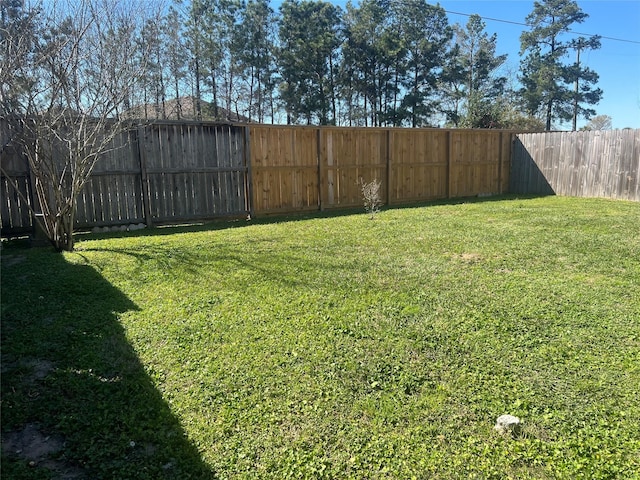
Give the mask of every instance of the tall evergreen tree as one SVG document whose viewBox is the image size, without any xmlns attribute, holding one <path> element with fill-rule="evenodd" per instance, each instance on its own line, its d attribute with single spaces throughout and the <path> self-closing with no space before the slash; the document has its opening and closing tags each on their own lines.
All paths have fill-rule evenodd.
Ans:
<svg viewBox="0 0 640 480">
<path fill-rule="evenodd" d="M 224 105 L 227 117 L 232 111 L 238 113 L 238 93 L 239 61 L 232 46 L 233 34 L 239 20 L 241 5 L 238 0 L 202 0 L 204 5 L 203 17 L 204 21 L 203 30 L 204 37 L 203 52 L 205 75 L 205 85 L 209 87 L 214 111 L 208 113 L 218 120 L 223 117 L 219 109 L 220 104 Z"/>
<path fill-rule="evenodd" d="M 166 105 L 165 50 L 161 30 L 161 18 L 154 18 L 148 19 L 142 29 L 138 42 L 139 61 L 146 64 L 144 82 L 142 86 L 144 110 L 144 118 L 167 118 Z"/>
<path fill-rule="evenodd" d="M 571 24 L 582 22 L 588 17 L 574 0 L 542 0 L 534 2 L 534 9 L 525 19 L 531 29 L 521 35 L 521 54 L 527 53 L 521 64 L 521 72 L 522 94 L 528 111 L 532 114 L 542 111 L 546 119 L 546 129 L 550 131 L 553 119 L 570 120 L 573 114 L 574 100 L 590 104 L 597 101 L 594 95 L 578 97 L 571 92 L 571 79 L 575 80 L 576 74 L 584 85 L 590 85 L 598 79 L 583 71 L 575 70 L 572 75 L 571 68 L 562 63 L 564 58 L 572 47 L 572 43 L 563 40 L 563 35 L 569 32 Z"/>
<path fill-rule="evenodd" d="M 188 13 L 188 18 L 186 28 L 186 44 L 189 54 L 189 70 L 191 78 L 191 84 L 192 96 L 194 99 L 194 110 L 195 118 L 199 120 L 202 119 L 202 100 L 203 80 L 205 69 L 204 65 L 205 63 L 204 58 L 205 44 L 204 19 L 207 8 L 206 3 L 202 0 L 191 0 L 191 6 Z"/>
<path fill-rule="evenodd" d="M 566 83 L 573 85 L 571 96 L 571 106 L 572 130 L 577 131 L 577 120 L 579 116 L 589 119 L 597 113 L 594 109 L 583 107 L 583 104 L 592 105 L 597 104 L 601 98 L 603 93 L 601 89 L 594 87 L 599 78 L 597 73 L 581 64 L 581 55 L 584 50 L 596 49 L 600 48 L 600 37 L 595 36 L 588 39 L 581 37 L 570 42 L 570 48 L 576 52 L 576 61 L 567 68 L 564 79 Z"/>
<path fill-rule="evenodd" d="M 274 12 L 269 5 L 269 0 L 250 0 L 240 11 L 240 22 L 233 35 L 232 47 L 238 60 L 240 76 L 245 84 L 246 98 L 245 110 L 247 118 L 263 123 L 268 115 L 272 121 L 275 114 L 274 110 L 275 68 L 275 43 L 273 26 L 276 20 Z"/>
<path fill-rule="evenodd" d="M 384 65 L 387 60 L 380 40 L 384 37 L 389 37 L 390 5 L 390 0 L 364 0 L 355 7 L 350 1 L 347 5 L 345 17 L 345 33 L 346 39 L 343 49 L 343 62 L 341 68 L 341 76 L 344 87 L 343 94 L 351 116 L 350 120 L 358 124 L 377 126 L 381 124 L 384 85 L 388 79 L 384 77 L 384 72 L 389 72 L 389 65 Z"/>
<path fill-rule="evenodd" d="M 184 83 L 187 77 L 188 63 L 187 64 L 188 52 L 184 38 L 185 34 L 184 29 L 184 20 L 175 8 L 171 7 L 163 21 L 162 28 L 162 35 L 166 58 L 167 80 L 167 87 L 171 92 L 171 96 L 175 98 L 175 110 L 173 113 L 179 121 L 184 115 L 182 101 L 182 97 L 184 94 Z"/>
<path fill-rule="evenodd" d="M 1 0 L 0 6 L 0 115 L 4 116 L 16 112 L 25 111 L 28 107 L 25 103 L 29 98 L 29 93 L 36 80 L 35 71 L 24 67 L 32 62 L 31 57 L 35 52 L 41 32 L 39 22 L 40 10 L 26 6 L 23 0 Z"/>
<path fill-rule="evenodd" d="M 445 10 L 438 6 L 427 4 L 425 0 L 406 0 L 398 4 L 398 18 L 402 21 L 400 30 L 406 51 L 406 70 L 403 84 L 406 90 L 402 103 L 402 117 L 413 127 L 429 125 L 433 116 L 440 111 L 441 98 L 437 93 L 437 86 L 451 52 L 449 47 L 453 34 L 452 30 L 448 23 Z"/>
<path fill-rule="evenodd" d="M 497 74 L 497 70 L 506 62 L 507 55 L 496 55 L 496 34 L 489 35 L 485 30 L 486 25 L 478 15 L 471 15 L 465 27 L 455 26 L 456 43 L 458 50 L 456 57 L 460 69 L 459 88 L 464 105 L 464 110 L 459 119 L 459 125 L 474 128 L 485 128 L 499 123 L 498 114 L 494 108 L 497 100 L 501 98 L 506 84 L 506 78 Z"/>
<path fill-rule="evenodd" d="M 281 7 L 281 14 L 279 30 L 279 46 L 278 63 L 281 78 L 280 93 L 287 115 L 287 123 L 298 123 L 302 121 L 308 124 L 316 122 L 320 124 L 336 124 L 336 103 L 335 60 L 340 44 L 341 10 L 328 2 L 304 0 L 285 0 Z"/>
</svg>

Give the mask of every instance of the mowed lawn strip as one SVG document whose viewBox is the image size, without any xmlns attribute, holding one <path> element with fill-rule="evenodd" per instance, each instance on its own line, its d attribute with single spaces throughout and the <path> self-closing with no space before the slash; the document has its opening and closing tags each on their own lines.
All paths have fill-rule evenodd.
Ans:
<svg viewBox="0 0 640 480">
<path fill-rule="evenodd" d="M 12 368 L 3 377 L 3 431 L 11 431 L 33 422 L 68 439 L 65 464 L 117 478 L 325 478 L 636 478 L 640 469 L 640 209 L 639 203 L 549 197 L 533 199 L 510 198 L 385 210 L 371 220 L 365 213 L 324 218 L 297 218 L 151 231 L 145 234 L 79 238 L 76 252 L 61 256 L 47 250 L 6 248 L 2 260 L 3 352 Z M 97 384 L 114 385 L 104 398 L 87 394 L 90 403 L 105 401 L 104 421 L 127 417 L 110 432 L 105 424 L 98 439 L 92 424 L 101 421 L 99 413 L 69 406 L 94 384 L 88 381 L 71 388 L 75 394 L 64 397 L 65 383 L 84 371 Z M 498 416 L 507 413 L 520 417 L 523 427 L 516 437 L 500 435 L 492 429 Z M 49 362 L 46 375 L 30 380 L 24 357 Z M 22 402 L 20 396 L 37 391 L 38 398 Z M 85 370 L 73 366 L 77 357 L 84 358 Z M 70 271 L 62 284 L 55 271 Z M 52 397 L 56 412 L 41 401 Z M 83 446 L 96 444 L 90 456 Z"/>
</svg>

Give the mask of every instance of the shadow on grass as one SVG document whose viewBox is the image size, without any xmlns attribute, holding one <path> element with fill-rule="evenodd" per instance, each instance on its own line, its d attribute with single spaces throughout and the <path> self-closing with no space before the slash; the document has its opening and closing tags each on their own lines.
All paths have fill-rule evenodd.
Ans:
<svg viewBox="0 0 640 480">
<path fill-rule="evenodd" d="M 348 208 L 338 208 L 321 211 L 303 211 L 296 213 L 278 214 L 274 213 L 254 218 L 250 220 L 242 219 L 227 220 L 228 219 L 183 225 L 165 225 L 153 228 L 128 232 L 115 232 L 95 234 L 87 232 L 76 234 L 78 240 L 90 239 L 169 235 L 192 232 L 223 230 L 234 228 L 241 228 L 258 224 L 274 224 L 301 221 L 311 219 L 341 217 L 355 215 L 369 215 L 364 211 L 364 207 L 352 207 Z M 548 196 L 548 194 L 502 194 L 504 195 L 464 197 L 436 200 L 398 205 L 386 205 L 382 207 L 382 211 L 393 210 L 399 210 L 442 205 L 456 205 L 472 203 L 483 203 L 533 199 Z"/>
<path fill-rule="evenodd" d="M 72 264 L 49 249 L 15 249 L 2 252 L 2 267 L 2 472 L 3 478 L 24 479 L 60 478 L 87 479 L 113 478 L 124 479 L 210 479 L 216 476 L 205 464 L 150 378 L 127 339 L 118 315 L 138 308 L 124 294 L 110 284 L 89 266 Z"/>
<path fill-rule="evenodd" d="M 99 246 L 91 247 L 79 241 L 76 253 L 82 257 L 84 252 L 100 252 L 128 256 L 147 268 L 153 266 L 166 275 L 181 275 L 185 273 L 193 276 L 195 281 L 200 281 L 199 277 L 204 266 L 208 271 L 213 261 L 235 266 L 237 271 L 244 270 L 288 287 L 313 286 L 313 278 L 336 274 L 348 276 L 353 270 L 364 271 L 369 265 L 367 260 L 355 258 L 348 263 L 342 258 L 337 258 L 329 264 L 325 258 L 320 264 L 305 249 L 299 250 L 294 247 L 264 246 L 254 243 L 251 249 L 240 251 L 236 245 L 216 244 L 214 248 L 195 249 L 190 246 L 182 248 L 173 243 L 169 244 L 146 244 L 142 247 L 123 248 Z M 158 237 L 166 235 L 235 229 L 253 225 L 275 225 L 288 222 L 295 222 L 313 219 L 343 217 L 357 215 L 368 216 L 362 208 L 335 210 L 320 212 L 307 212 L 296 215 L 273 215 L 251 220 L 220 221 L 194 225 L 173 226 L 119 233 L 94 235 L 80 235 L 79 239 L 115 238 L 128 237 Z M 488 197 L 469 197 L 418 203 L 411 205 L 393 206 L 386 209 L 396 210 L 443 205 L 457 205 L 474 203 L 500 202 L 531 199 L 539 197 L 532 195 L 503 195 Z M 293 263 L 306 266 L 304 274 L 293 270 L 289 266 Z"/>
</svg>

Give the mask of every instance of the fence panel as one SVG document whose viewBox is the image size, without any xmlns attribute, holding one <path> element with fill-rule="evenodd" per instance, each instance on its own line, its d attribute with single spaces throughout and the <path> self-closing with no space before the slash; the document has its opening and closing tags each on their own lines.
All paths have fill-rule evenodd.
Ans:
<svg viewBox="0 0 640 480">
<path fill-rule="evenodd" d="M 144 159 L 146 183 L 148 189 L 150 217 L 153 223 L 165 223 L 248 214 L 245 155 L 244 150 L 244 135 L 242 126 L 168 123 L 150 125 L 144 131 L 144 136 L 139 138 L 141 155 Z"/>
<path fill-rule="evenodd" d="M 449 197 L 456 197 L 495 194 L 502 192 L 501 173 L 503 166 L 502 152 L 503 148 L 502 133 L 498 131 L 484 130 L 450 130 L 450 152 Z"/>
<path fill-rule="evenodd" d="M 244 215 L 249 211 L 244 127 L 214 124 L 166 122 L 158 122 L 128 131 L 117 137 L 97 162 L 87 182 L 77 199 L 75 224 L 76 228 L 85 228 L 136 223 L 168 223 Z M 32 232 L 31 214 L 23 198 L 3 175 L 0 181 L 1 196 L 0 211 L 3 235 L 13 235 Z M 10 145 L 2 149 L 2 166 L 29 202 L 34 201 L 27 160 Z M 8 139 L 8 127 L 2 123 L 0 130 L 4 146 Z"/>
<path fill-rule="evenodd" d="M 27 159 L 11 142 L 11 133 L 8 122 L 0 118 L 0 158 L 2 170 L 7 173 L 9 178 L 5 177 L 4 172 L 0 177 L 0 221 L 2 233 L 9 232 L 16 234 L 32 231 L 32 220 L 29 207 L 33 201 L 33 194 L 31 180 L 29 174 L 29 167 Z"/>
<path fill-rule="evenodd" d="M 447 198 L 448 152 L 448 132 L 440 130 L 418 130 L 392 129 L 390 133 L 390 162 L 389 183 L 390 189 L 389 204 L 397 204 L 443 198 Z"/>
<path fill-rule="evenodd" d="M 321 190 L 322 208 L 342 208 L 362 205 L 361 184 L 378 180 L 382 182 L 382 189 L 384 193 L 388 188 L 387 174 L 388 162 L 388 135 L 386 130 L 375 128 L 333 128 L 327 127 L 320 130 L 320 167 L 322 174 Z M 385 193 L 382 201 L 387 201 Z"/>
<path fill-rule="evenodd" d="M 317 129 L 304 127 L 258 125 L 250 127 L 250 152 L 253 189 L 253 210 L 257 213 L 269 213 L 317 210 L 319 206 L 318 159 L 318 144 Z"/>
<path fill-rule="evenodd" d="M 84 228 L 98 226 L 105 226 L 144 222 L 143 203 L 140 162 L 137 150 L 137 132 L 133 130 L 123 133 L 114 139 L 112 143 L 96 163 L 91 175 L 77 200 L 75 224 L 77 228 Z"/>
<path fill-rule="evenodd" d="M 598 197 L 640 201 L 640 130 L 625 129 L 624 130 L 572 132 L 553 132 L 522 134 L 516 134 L 512 161 L 513 169 L 510 188 L 513 193 L 550 194 L 585 197 Z"/>
<path fill-rule="evenodd" d="M 2 168 L 8 173 L 9 179 L 3 175 L 0 178 L 0 194 L 1 198 L 0 215 L 0 219 L 2 231 L 17 233 L 29 232 L 32 228 L 32 222 L 29 206 L 33 200 L 33 195 L 26 158 L 25 159 L 15 152 L 10 152 L 4 151 L 2 158 Z"/>
</svg>

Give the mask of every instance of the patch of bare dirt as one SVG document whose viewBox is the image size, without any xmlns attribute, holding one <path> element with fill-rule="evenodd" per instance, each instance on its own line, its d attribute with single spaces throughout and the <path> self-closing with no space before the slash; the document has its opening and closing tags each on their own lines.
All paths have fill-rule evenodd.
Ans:
<svg viewBox="0 0 640 480">
<path fill-rule="evenodd" d="M 65 438 L 61 435 L 45 433 L 37 423 L 29 423 L 18 429 L 2 432 L 1 447 L 3 455 L 21 460 L 35 468 L 44 468 L 50 470 L 54 479 L 61 480 L 77 480 L 87 478 L 83 470 L 70 465 L 59 459 L 65 448 Z M 14 369 L 27 370 L 21 381 L 28 385 L 33 385 L 45 379 L 55 368 L 54 363 L 48 360 L 35 358 L 25 358 L 15 361 L 9 361 L 3 355 L 2 364 L 2 372 L 6 373 Z"/>
<path fill-rule="evenodd" d="M 2 436 L 2 451 L 4 455 L 24 460 L 32 467 L 41 467 L 52 471 L 54 478 L 61 480 L 77 480 L 87 478 L 81 469 L 66 464 L 56 458 L 63 450 L 65 446 L 65 438 L 60 435 L 50 435 L 43 433 L 37 424 L 30 423 L 20 430 L 4 432 Z"/>
<path fill-rule="evenodd" d="M 51 361 L 39 359 L 34 359 L 29 361 L 28 365 L 32 370 L 32 376 L 34 380 L 42 380 L 54 369 L 54 365 Z"/>
<path fill-rule="evenodd" d="M 36 424 L 27 424 L 22 430 L 9 432 L 3 435 L 2 442 L 2 449 L 5 454 L 17 456 L 31 462 L 37 463 L 47 458 L 51 455 L 58 453 L 64 448 L 64 438 L 57 435 L 53 435 L 49 436 L 42 433 Z"/>
<path fill-rule="evenodd" d="M 15 361 L 11 361 L 11 359 L 3 355 L 1 364 L 2 362 L 1 372 L 6 373 L 16 369 L 27 369 L 28 373 L 23 380 L 30 385 L 36 381 L 43 380 L 50 372 L 54 370 L 54 363 L 48 360 L 33 358 L 25 358 Z"/>
<path fill-rule="evenodd" d="M 478 253 L 468 252 L 467 253 L 455 254 L 454 253 L 453 258 L 469 264 L 476 263 L 482 260 L 484 260 L 483 259 L 482 255 Z"/>
</svg>

